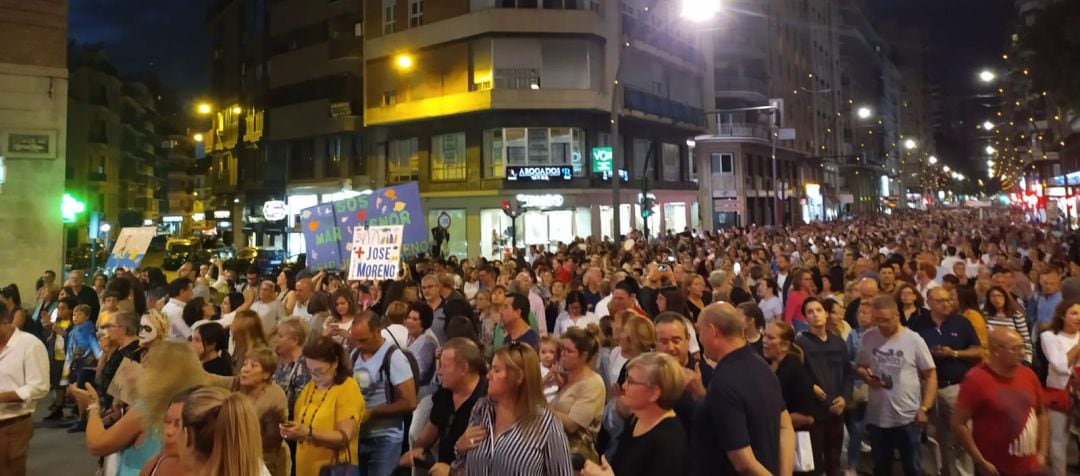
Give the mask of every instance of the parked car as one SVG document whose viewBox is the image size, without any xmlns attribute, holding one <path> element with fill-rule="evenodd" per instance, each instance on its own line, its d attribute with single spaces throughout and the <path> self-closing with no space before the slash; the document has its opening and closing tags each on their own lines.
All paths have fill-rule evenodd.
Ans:
<svg viewBox="0 0 1080 476">
<path fill-rule="evenodd" d="M 295 273 L 306 268 L 306 253 L 301 253 L 296 255 L 290 256 L 283 261 L 282 263 L 273 270 L 272 275 L 275 276 L 279 274 L 283 270 L 288 269 Z"/>
<path fill-rule="evenodd" d="M 287 257 L 286 251 L 277 248 L 261 247 L 246 247 L 237 251 L 234 258 L 225 263 L 226 268 L 235 270 L 239 275 L 243 275 L 252 264 L 258 268 L 260 277 L 269 279 L 273 279 L 276 270 L 280 271 L 280 267 Z"/>
</svg>

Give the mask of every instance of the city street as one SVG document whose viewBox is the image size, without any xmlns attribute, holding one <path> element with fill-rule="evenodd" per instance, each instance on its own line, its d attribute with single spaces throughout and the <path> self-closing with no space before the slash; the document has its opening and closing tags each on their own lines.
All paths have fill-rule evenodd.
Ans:
<svg viewBox="0 0 1080 476">
<path fill-rule="evenodd" d="M 42 422 L 43 417 L 48 413 L 48 407 L 52 397 L 48 397 L 40 403 L 34 416 L 35 424 L 34 435 L 30 443 L 27 474 L 32 475 L 67 476 L 93 476 L 98 468 L 98 459 L 87 453 L 84 438 L 85 433 L 67 433 L 69 422 L 63 423 Z"/>
</svg>

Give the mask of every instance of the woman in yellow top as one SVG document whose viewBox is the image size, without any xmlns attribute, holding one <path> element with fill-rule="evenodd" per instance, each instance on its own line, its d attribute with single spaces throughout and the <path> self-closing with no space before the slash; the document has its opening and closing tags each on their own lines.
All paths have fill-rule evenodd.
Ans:
<svg viewBox="0 0 1080 476">
<path fill-rule="evenodd" d="M 322 467 L 338 463 L 357 463 L 358 428 L 364 417 L 365 403 L 357 382 L 350 377 L 351 369 L 343 348 L 328 337 L 321 337 L 305 346 L 303 353 L 311 378 L 296 398 L 293 416 L 294 420 L 280 425 L 283 438 L 297 441 L 296 476 L 317 476 Z"/>
</svg>

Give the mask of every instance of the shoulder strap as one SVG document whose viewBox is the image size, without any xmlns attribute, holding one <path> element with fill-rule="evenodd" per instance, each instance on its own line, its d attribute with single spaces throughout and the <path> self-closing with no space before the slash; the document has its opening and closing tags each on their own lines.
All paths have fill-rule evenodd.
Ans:
<svg viewBox="0 0 1080 476">
<path fill-rule="evenodd" d="M 391 359 L 392 355 L 398 350 L 398 346 L 390 346 L 384 356 L 383 362 L 380 367 L 379 372 L 384 382 L 387 400 L 387 404 L 392 403 L 394 394 L 394 385 L 392 384 L 390 371 Z"/>
</svg>

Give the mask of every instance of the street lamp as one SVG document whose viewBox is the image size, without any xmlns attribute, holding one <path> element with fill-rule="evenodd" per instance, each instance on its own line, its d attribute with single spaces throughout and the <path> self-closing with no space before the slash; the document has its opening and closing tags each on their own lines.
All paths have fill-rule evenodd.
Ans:
<svg viewBox="0 0 1080 476">
<path fill-rule="evenodd" d="M 985 149 L 984 149 L 987 155 L 992 155 L 996 153 L 997 152 L 995 148 L 993 146 L 987 145 Z"/>
<path fill-rule="evenodd" d="M 904 141 L 904 147 L 908 150 L 913 150 L 918 146 L 917 142 L 913 139 L 909 138 Z"/>
<path fill-rule="evenodd" d="M 199 103 L 196 108 L 197 112 L 202 115 L 209 115 L 212 111 L 212 106 L 208 103 Z"/>
<path fill-rule="evenodd" d="M 681 16 L 685 19 L 695 22 L 702 22 L 709 21 L 718 14 L 721 8 L 721 0 L 682 0 Z"/>
<path fill-rule="evenodd" d="M 928 162 L 931 166 L 932 165 L 936 164 L 938 160 L 936 157 L 937 156 L 931 156 L 928 158 Z"/>
<path fill-rule="evenodd" d="M 234 115 L 238 115 L 242 113 L 243 111 L 243 109 L 239 106 L 234 106 L 231 111 Z"/>
<path fill-rule="evenodd" d="M 394 58 L 395 67 L 403 71 L 407 71 L 412 69 L 415 66 L 414 59 L 411 55 L 407 54 L 399 54 Z"/>
<path fill-rule="evenodd" d="M 992 122 L 988 120 L 982 124 L 982 127 L 987 131 L 991 131 L 993 130 L 995 126 L 993 122 Z"/>
<path fill-rule="evenodd" d="M 979 74 L 979 78 L 982 82 L 987 83 L 991 83 L 996 79 L 996 75 L 994 72 L 987 69 L 983 69 Z"/>
<path fill-rule="evenodd" d="M 111 226 L 112 225 L 107 222 L 102 222 L 99 227 L 100 232 L 108 234 L 111 230 Z"/>
<path fill-rule="evenodd" d="M 197 142 L 203 142 L 204 138 L 203 134 L 199 133 L 195 133 L 197 134 L 194 134 L 193 139 Z"/>
<path fill-rule="evenodd" d="M 872 114 L 872 110 L 868 107 L 863 107 L 858 108 L 857 112 L 857 116 L 861 119 L 869 119 Z"/>
<path fill-rule="evenodd" d="M 943 171 L 946 173 L 950 173 L 951 171 L 951 170 L 949 166 L 945 165 L 944 167 L 943 165 Z"/>
</svg>

